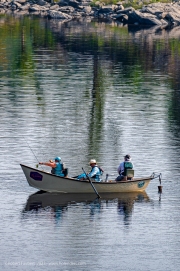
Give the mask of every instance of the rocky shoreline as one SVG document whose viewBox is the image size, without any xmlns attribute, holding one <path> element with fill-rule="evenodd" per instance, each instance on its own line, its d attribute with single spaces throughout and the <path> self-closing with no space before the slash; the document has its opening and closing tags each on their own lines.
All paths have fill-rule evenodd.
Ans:
<svg viewBox="0 0 180 271">
<path fill-rule="evenodd" d="M 180 1 L 169 3 L 156 3 L 145 5 L 140 9 L 136 10 L 132 7 L 124 8 L 123 2 L 119 2 L 115 5 L 103 5 L 98 0 L 93 7 L 91 4 L 91 0 L 60 0 L 60 2 L 55 3 L 51 3 L 47 1 L 43 0 L 0 0 L 0 14 L 10 14 L 25 15 L 34 14 L 52 19 L 69 21 L 77 18 L 86 17 L 94 18 L 107 19 L 120 22 L 124 24 L 141 25 L 157 25 L 163 28 L 167 26 L 171 26 L 172 27 L 180 25 Z"/>
</svg>

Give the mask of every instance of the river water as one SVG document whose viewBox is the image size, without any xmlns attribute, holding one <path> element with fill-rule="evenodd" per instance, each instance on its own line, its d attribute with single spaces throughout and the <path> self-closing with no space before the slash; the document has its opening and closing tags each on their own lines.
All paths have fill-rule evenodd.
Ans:
<svg viewBox="0 0 180 271">
<path fill-rule="evenodd" d="M 176 271 L 180 265 L 180 217 L 179 213 L 180 175 L 180 120 L 179 116 L 180 88 L 179 68 L 180 58 L 180 28 L 163 30 L 155 28 L 143 29 L 104 22 L 79 21 L 66 23 L 32 17 L 21 18 L 1 17 L 0 22 L 0 145 L 1 168 L 0 173 L 0 216 L 0 241 L 1 249 L 0 262 L 2 270 L 82 270 L 167 271 Z M 41 193 L 29 186 L 20 167 L 20 163 L 34 166 L 40 161 L 47 161 L 59 155 L 68 168 L 70 177 L 82 172 L 82 167 L 89 171 L 89 160 L 94 158 L 113 179 L 117 176 L 116 169 L 126 153 L 131 154 L 135 169 L 135 176 L 149 176 L 153 172 L 162 173 L 163 194 L 158 193 L 158 179 L 153 180 L 144 193 L 105 195 L 98 201 L 94 195 L 64 195 Z"/>
</svg>

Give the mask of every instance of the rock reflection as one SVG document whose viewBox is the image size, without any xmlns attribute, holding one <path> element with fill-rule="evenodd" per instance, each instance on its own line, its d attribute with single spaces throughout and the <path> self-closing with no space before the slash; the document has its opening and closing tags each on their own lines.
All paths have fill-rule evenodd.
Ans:
<svg viewBox="0 0 180 271">
<path fill-rule="evenodd" d="M 69 207 L 74 205 L 78 208 L 80 204 L 88 208 L 89 214 L 92 219 L 96 214 L 100 214 L 104 210 L 111 209 L 113 205 L 117 205 L 118 214 L 124 217 L 124 224 L 129 224 L 132 215 L 135 201 L 140 203 L 145 202 L 151 201 L 146 193 L 146 192 L 122 193 L 102 194 L 100 199 L 96 199 L 96 195 L 92 194 L 77 194 L 55 193 L 51 193 L 39 191 L 37 193 L 30 195 L 23 210 L 23 214 L 32 213 L 40 213 L 44 210 L 51 210 L 51 211 L 56 222 L 60 220 L 65 212 L 67 212 Z"/>
</svg>

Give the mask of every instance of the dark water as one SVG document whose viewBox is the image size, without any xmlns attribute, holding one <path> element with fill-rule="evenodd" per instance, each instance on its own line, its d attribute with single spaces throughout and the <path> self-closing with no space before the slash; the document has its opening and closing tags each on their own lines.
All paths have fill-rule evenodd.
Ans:
<svg viewBox="0 0 180 271">
<path fill-rule="evenodd" d="M 0 146 L 1 167 L 0 172 L 0 215 L 0 241 L 1 249 L 0 262 L 2 270 L 112 270 L 155 271 L 178 270 L 180 263 L 180 235 L 179 231 L 180 221 L 179 211 L 180 143 L 179 136 L 180 128 L 179 105 L 180 99 L 179 68 L 180 58 L 179 27 L 171 30 L 141 29 L 107 23 L 89 22 L 63 23 L 33 18 L 14 18 L 0 17 L 0 24 Z M 128 152 L 132 155 L 136 176 L 146 176 L 154 172 L 162 173 L 163 194 L 158 194 L 158 179 L 151 182 L 145 193 L 122 195 L 104 195 L 98 202 L 93 195 L 65 195 L 37 193 L 36 189 L 29 187 L 19 165 L 21 163 L 34 166 L 40 161 L 46 161 L 59 155 L 69 169 L 69 175 L 74 176 L 81 172 L 82 165 L 88 172 L 88 163 L 91 158 L 95 158 L 105 171 L 115 178 L 117 165 Z"/>
</svg>

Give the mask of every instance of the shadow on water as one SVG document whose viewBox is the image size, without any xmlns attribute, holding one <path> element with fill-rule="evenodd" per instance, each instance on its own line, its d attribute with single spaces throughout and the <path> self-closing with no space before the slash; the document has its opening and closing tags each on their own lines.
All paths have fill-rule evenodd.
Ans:
<svg viewBox="0 0 180 271">
<path fill-rule="evenodd" d="M 37 213 L 35 214 L 41 213 L 42 210 L 49 210 L 49 207 L 53 211 L 55 219 L 59 218 L 64 214 L 62 213 L 68 212 L 68 208 L 72 206 L 77 206 L 77 209 L 80 204 L 86 207 L 89 211 L 91 216 L 93 216 L 97 213 L 101 212 L 108 209 L 113 205 L 117 206 L 118 214 L 124 217 L 124 221 L 128 220 L 128 218 L 132 216 L 134 204 L 136 202 L 141 203 L 148 202 L 152 202 L 146 192 L 122 193 L 115 193 L 109 194 L 106 193 L 102 194 L 100 199 L 96 198 L 96 194 L 80 194 L 76 193 L 72 194 L 60 193 L 51 193 L 39 191 L 31 195 L 30 195 L 23 210 L 23 215 L 28 214 Z"/>
</svg>

